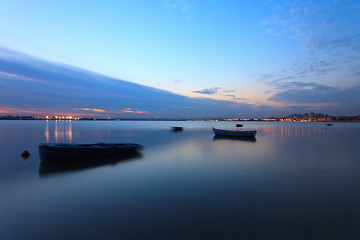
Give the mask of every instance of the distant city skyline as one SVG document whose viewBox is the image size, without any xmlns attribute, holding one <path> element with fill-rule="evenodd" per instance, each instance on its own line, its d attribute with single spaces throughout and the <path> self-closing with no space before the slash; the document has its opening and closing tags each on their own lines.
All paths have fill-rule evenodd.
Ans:
<svg viewBox="0 0 360 240">
<path fill-rule="evenodd" d="M 143 121 L 275 121 L 298 122 L 326 122 L 339 121 L 356 122 L 360 122 L 360 114 L 356 116 L 331 116 L 327 114 L 319 113 L 306 113 L 300 114 L 296 113 L 298 114 L 294 114 L 282 117 L 277 117 L 253 118 L 221 118 L 195 119 L 173 118 L 158 118 L 160 117 L 152 118 L 124 118 L 97 116 L 77 117 L 65 115 L 61 116 L 47 116 L 25 115 L 0 115 L 0 120 L 44 120 L 67 121 L 97 120 L 104 121 L 134 121 L 138 120 Z"/>
<path fill-rule="evenodd" d="M 222 1 L 212 0 L 199 2 L 188 0 L 112 1 L 101 2 L 90 0 L 52 2 L 44 0 L 34 2 L 22 0 L 3 0 L 0 14 L 0 114 L 31 114 L 42 115 L 71 114 L 75 116 L 98 116 L 142 118 L 212 118 L 233 117 L 256 118 L 272 115 L 279 117 L 301 112 L 323 112 L 336 116 L 358 116 L 360 112 L 360 1 L 284 1 L 280 0 L 240 1 Z"/>
</svg>

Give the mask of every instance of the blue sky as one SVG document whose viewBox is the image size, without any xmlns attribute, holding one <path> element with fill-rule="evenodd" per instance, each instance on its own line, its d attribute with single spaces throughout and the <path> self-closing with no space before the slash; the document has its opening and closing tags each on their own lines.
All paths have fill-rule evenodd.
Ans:
<svg viewBox="0 0 360 240">
<path fill-rule="evenodd" d="M 196 0 L 108 1 L 77 0 L 50 1 L 0 0 L 0 55 L 4 61 L 9 58 L 28 59 L 29 55 L 42 61 L 44 67 L 46 63 L 61 64 L 91 71 L 104 76 L 155 88 L 198 101 L 209 98 L 228 105 L 231 112 L 235 103 L 239 116 L 260 116 L 268 114 L 282 115 L 306 112 L 321 112 L 336 115 L 360 115 L 360 1 L 279 1 L 273 0 L 245 1 Z M 0 112 L 10 112 L 4 109 L 25 109 L 22 101 L 8 101 L 12 106 L 0 102 Z M 9 73 L 17 75 L 4 64 L 0 71 L 0 82 L 17 81 L 9 78 Z M 100 99 L 97 106 L 77 106 L 70 109 L 105 109 L 107 102 Z M 40 107 L 35 102 L 26 108 L 41 112 Z M 208 105 L 212 111 L 211 116 L 224 115 Z M 140 111 L 159 113 L 150 108 Z M 77 82 L 77 78 L 73 76 L 70 81 Z M 174 116 L 170 109 L 166 114 Z M 5 50 L 18 52 L 11 54 Z M 71 112 L 65 108 L 61 112 Z M 17 68 L 19 74 L 23 68 Z"/>
</svg>

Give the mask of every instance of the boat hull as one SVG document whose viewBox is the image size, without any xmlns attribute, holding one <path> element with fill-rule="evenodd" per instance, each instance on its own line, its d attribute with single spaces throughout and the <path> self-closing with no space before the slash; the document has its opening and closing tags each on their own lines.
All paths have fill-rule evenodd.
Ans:
<svg viewBox="0 0 360 240">
<path fill-rule="evenodd" d="M 119 144 L 110 144 L 100 143 L 98 144 L 41 144 L 39 147 L 40 158 L 45 161 L 62 160 L 86 159 L 90 159 L 106 157 L 120 156 L 126 154 L 138 151 L 143 147 L 141 145 L 129 143 Z"/>
<path fill-rule="evenodd" d="M 175 132 L 183 131 L 183 127 L 172 127 L 172 130 Z"/>
<path fill-rule="evenodd" d="M 257 132 L 256 130 L 246 131 L 233 131 L 229 130 L 217 129 L 213 128 L 215 135 L 219 136 L 223 136 L 240 137 L 255 137 L 255 136 Z"/>
</svg>

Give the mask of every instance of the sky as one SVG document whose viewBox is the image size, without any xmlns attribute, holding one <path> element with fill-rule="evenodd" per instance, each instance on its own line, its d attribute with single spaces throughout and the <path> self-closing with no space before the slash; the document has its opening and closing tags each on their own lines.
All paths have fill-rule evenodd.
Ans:
<svg viewBox="0 0 360 240">
<path fill-rule="evenodd" d="M 121 0 L 96 1 L 92 0 L 33 1 L 21 0 L 0 0 L 0 95 L 0 114 L 44 114 L 61 113 L 143 117 L 182 117 L 186 118 L 217 117 L 251 117 L 284 116 L 295 113 L 318 112 L 333 115 L 360 115 L 360 2 L 349 0 L 255 0 L 153 0 L 149 1 Z M 124 93 L 124 86 L 137 88 L 136 99 Z M 72 106 L 58 99 L 72 99 Z M 55 87 L 60 85 L 64 88 L 60 94 Z M 90 97 L 97 94 L 96 101 Z M 56 92 L 61 98 L 53 97 Z M 42 106 L 43 101 L 47 102 L 46 107 Z M 80 91 L 83 97 L 76 96 Z M 157 99 L 165 99 L 160 103 Z"/>
</svg>

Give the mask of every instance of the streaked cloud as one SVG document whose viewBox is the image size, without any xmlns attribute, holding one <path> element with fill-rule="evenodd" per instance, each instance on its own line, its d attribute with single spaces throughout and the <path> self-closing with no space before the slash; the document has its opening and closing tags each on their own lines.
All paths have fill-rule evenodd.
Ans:
<svg viewBox="0 0 360 240">
<path fill-rule="evenodd" d="M 288 83 L 285 89 L 275 94 L 267 100 L 278 102 L 283 102 L 288 104 L 290 108 L 292 104 L 297 104 L 296 108 L 302 108 L 304 112 L 308 109 L 316 109 L 320 110 L 325 111 L 332 114 L 339 115 L 339 112 L 350 115 L 356 115 L 360 114 L 360 84 L 351 88 L 341 89 L 336 88 L 322 85 L 314 83 L 304 83 L 295 82 L 291 83 Z"/>
<path fill-rule="evenodd" d="M 81 108 L 81 110 L 90 111 L 97 112 L 101 112 L 102 113 L 106 112 L 106 111 L 102 109 L 90 108 Z"/>
<path fill-rule="evenodd" d="M 122 112 L 127 113 L 133 113 L 142 114 L 146 114 L 150 112 L 147 111 L 133 110 L 131 108 L 127 108 L 124 110 L 122 110 Z"/>
<path fill-rule="evenodd" d="M 231 94 L 226 94 L 226 96 L 232 98 L 234 100 L 242 101 L 246 101 L 248 99 L 244 98 L 236 97 L 235 95 Z"/>
<path fill-rule="evenodd" d="M 114 117 L 134 117 L 146 114 L 147 118 L 157 117 L 172 118 L 191 118 L 234 117 L 242 113 L 244 117 L 256 115 L 249 104 L 204 98 L 198 99 L 175 94 L 170 92 L 125 81 L 69 66 L 45 61 L 24 55 L 25 61 L 19 60 L 23 54 L 0 48 L 0 71 L 3 75 L 0 75 L 1 88 L 0 103 L 8 109 L 24 109 L 21 113 L 34 110 L 34 114 L 41 112 L 48 114 L 59 114 L 64 113 L 76 116 L 99 116 L 104 115 Z M 23 77 L 34 79 L 34 81 L 26 81 Z M 5 50 L 7 54 L 1 54 Z M 219 87 L 211 90 L 216 91 Z"/>
<path fill-rule="evenodd" d="M 330 1 L 326 4 L 318 1 L 290 1 L 285 4 L 281 4 L 277 1 L 269 3 L 273 5 L 274 12 L 267 17 L 261 24 L 265 27 L 267 32 L 287 37 L 296 41 L 301 48 L 302 52 L 307 54 L 300 57 L 296 56 L 292 63 L 298 66 L 288 66 L 293 69 L 286 70 L 296 77 L 320 77 L 336 70 L 343 69 L 347 71 L 347 75 L 355 74 L 355 69 L 359 69 L 360 65 L 360 3 L 350 3 L 346 1 Z"/>
<path fill-rule="evenodd" d="M 210 95 L 218 93 L 218 90 L 222 88 L 218 87 L 213 87 L 215 88 L 210 88 L 197 91 L 192 91 L 195 93 L 206 94 Z"/>
<path fill-rule="evenodd" d="M 14 108 L 8 107 L 1 107 L 0 105 L 0 113 L 5 114 L 44 114 L 44 112 L 42 111 L 33 110 L 29 109 Z"/>
<path fill-rule="evenodd" d="M 271 72 L 263 74 L 259 79 L 270 88 L 266 92 L 269 96 L 268 101 L 285 104 L 288 109 L 321 109 L 326 112 L 349 114 L 359 114 L 360 79 L 359 80 L 360 57 L 360 3 L 341 1 L 330 1 L 326 4 L 318 1 L 292 1 L 282 4 L 277 1 L 271 1 L 274 11 L 261 23 L 267 32 L 276 36 L 286 37 L 298 43 L 300 50 L 287 65 Z"/>
</svg>

